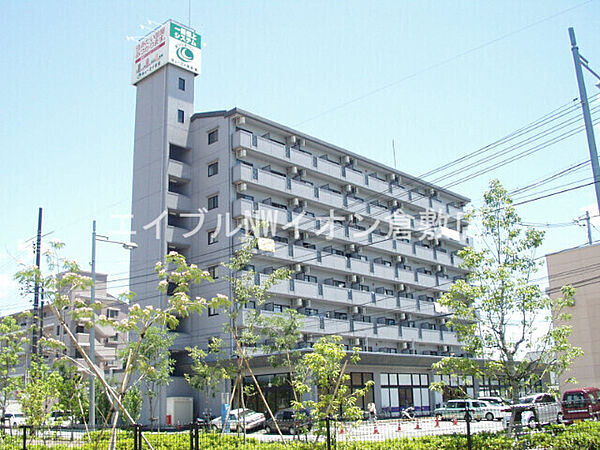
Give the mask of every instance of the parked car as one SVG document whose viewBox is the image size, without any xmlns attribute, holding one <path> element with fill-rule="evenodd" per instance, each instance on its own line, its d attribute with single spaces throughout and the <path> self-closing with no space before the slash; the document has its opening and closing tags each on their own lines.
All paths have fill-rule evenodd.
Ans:
<svg viewBox="0 0 600 450">
<path fill-rule="evenodd" d="M 23 425 L 26 423 L 24 414 L 20 413 L 6 413 L 2 418 L 2 422 L 4 426 L 17 427 Z"/>
<path fill-rule="evenodd" d="M 280 430 L 283 433 L 287 433 L 294 435 L 300 431 L 311 429 L 311 419 L 310 412 L 304 408 L 297 413 L 292 407 L 275 412 L 275 418 Z M 272 418 L 269 418 L 265 423 L 265 430 L 267 434 L 275 434 L 277 429 Z"/>
<path fill-rule="evenodd" d="M 484 397 L 479 397 L 478 400 L 487 402 L 488 403 L 494 405 L 505 406 L 509 406 L 510 402 L 500 397 L 488 396 L 482 396 Z"/>
<path fill-rule="evenodd" d="M 264 414 L 247 409 L 234 409 L 230 411 L 228 420 L 230 431 L 237 431 L 238 427 L 242 430 L 250 431 L 262 428 L 266 420 Z M 211 421 L 211 427 L 221 430 L 222 426 L 222 418 L 219 416 Z"/>
<path fill-rule="evenodd" d="M 563 414 L 561 405 L 556 399 L 554 395 L 549 393 L 537 393 L 520 398 L 519 403 L 515 404 L 508 408 L 505 408 L 505 414 L 503 418 L 503 424 L 505 428 L 508 428 L 514 410 L 514 416 L 515 424 L 532 427 L 536 427 L 554 422 L 558 423 L 562 423 L 563 419 Z"/>
<path fill-rule="evenodd" d="M 48 419 L 47 424 L 51 427 L 56 427 L 69 428 L 74 426 L 75 424 L 80 423 L 77 419 L 73 420 L 69 415 L 62 411 L 53 411 Z"/>
<path fill-rule="evenodd" d="M 434 416 L 443 420 L 454 418 L 455 415 L 457 419 L 467 419 L 467 415 L 476 420 L 482 420 L 484 413 L 482 402 L 470 399 L 462 399 L 458 400 L 451 400 L 447 402 L 445 406 L 434 409 Z"/>
<path fill-rule="evenodd" d="M 563 393 L 562 402 L 563 419 L 568 423 L 580 420 L 596 420 L 600 419 L 600 389 L 593 387 L 587 387 L 568 390 Z"/>
<path fill-rule="evenodd" d="M 500 404 L 483 401 L 480 397 L 479 402 L 483 410 L 483 415 L 485 419 L 489 421 L 498 420 L 502 420 L 506 406 Z"/>
</svg>

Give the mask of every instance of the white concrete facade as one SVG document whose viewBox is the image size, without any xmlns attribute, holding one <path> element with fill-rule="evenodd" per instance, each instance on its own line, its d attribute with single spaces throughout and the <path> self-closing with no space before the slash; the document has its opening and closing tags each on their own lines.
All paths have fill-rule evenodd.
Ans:
<svg viewBox="0 0 600 450">
<path fill-rule="evenodd" d="M 339 334 L 348 348 L 359 346 L 371 362 L 358 372 L 371 372 L 376 381 L 375 402 L 380 408 L 385 404 L 379 379 L 382 373 L 431 375 L 431 362 L 444 355 L 463 354 L 454 332 L 445 327 L 445 313 L 435 301 L 457 277 L 466 275 L 455 253 L 469 242 L 460 216 L 468 199 L 351 152 L 238 108 L 194 114 L 194 74 L 168 64 L 138 83 L 137 88 L 132 214 L 132 239 L 139 247 L 131 255 L 131 290 L 137 293 L 136 302 L 160 306 L 165 300 L 157 291 L 153 267 L 170 249 L 184 254 L 189 261 L 207 269 L 231 258 L 239 238 L 225 234 L 240 225 L 244 216 L 269 216 L 277 226 L 275 253 L 257 251 L 253 264 L 258 281 L 277 267 L 288 266 L 294 269 L 293 278 L 272 288 L 273 297 L 261 308 L 266 315 L 291 307 L 306 315 L 301 346 L 308 347 L 323 334 Z M 173 354 L 177 362 L 174 381 L 159 398 L 160 421 L 164 423 L 165 396 L 194 396 L 197 416 L 207 407 L 217 411 L 216 401 L 206 401 L 189 387 L 181 375 L 190 367 L 183 348 L 191 344 L 206 347 L 210 337 L 222 335 L 224 313 L 206 313 L 181 320 Z M 391 215 L 397 209 L 411 217 L 402 238 L 387 235 L 395 222 Z M 218 293 L 230 295 L 229 286 L 220 278 L 195 294 L 208 298 Z M 420 227 L 431 210 L 447 216 L 441 223 Z M 196 213 L 206 207 L 201 229 L 194 232 L 200 218 L 181 216 Z M 425 414 L 436 400 L 430 392 L 427 401 L 419 400 Z M 281 228 L 295 219 L 299 220 L 298 233 Z M 331 232 L 325 231 L 330 213 L 336 218 Z M 215 242 L 209 242 L 209 233 L 221 227 Z M 158 228 L 146 226 L 156 221 Z"/>
</svg>

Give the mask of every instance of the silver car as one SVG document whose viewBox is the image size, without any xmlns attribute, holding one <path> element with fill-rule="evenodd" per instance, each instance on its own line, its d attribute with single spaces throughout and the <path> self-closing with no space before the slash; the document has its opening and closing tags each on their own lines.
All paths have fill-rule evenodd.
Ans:
<svg viewBox="0 0 600 450">
<path fill-rule="evenodd" d="M 503 418 L 503 425 L 507 429 L 514 411 L 515 424 L 523 426 L 528 426 L 532 428 L 551 423 L 562 423 L 563 415 L 561 405 L 553 394 L 547 393 L 539 393 L 526 396 L 519 399 L 519 403 L 513 405 L 509 408 L 505 409 L 505 414 Z"/>
</svg>

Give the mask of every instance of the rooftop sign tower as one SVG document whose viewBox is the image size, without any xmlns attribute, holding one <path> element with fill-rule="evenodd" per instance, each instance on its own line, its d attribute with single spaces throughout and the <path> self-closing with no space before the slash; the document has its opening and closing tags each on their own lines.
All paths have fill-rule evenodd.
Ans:
<svg viewBox="0 0 600 450">
<path fill-rule="evenodd" d="M 160 68 L 169 63 L 190 71 L 196 75 L 200 74 L 201 58 L 201 37 L 194 30 L 169 20 L 145 37 L 136 45 L 132 73 L 132 84 L 136 85 L 140 81 Z"/>
</svg>

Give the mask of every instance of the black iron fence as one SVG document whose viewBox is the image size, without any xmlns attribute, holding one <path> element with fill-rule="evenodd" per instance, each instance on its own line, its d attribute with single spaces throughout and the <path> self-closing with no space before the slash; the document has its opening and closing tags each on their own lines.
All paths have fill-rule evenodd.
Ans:
<svg viewBox="0 0 600 450">
<path fill-rule="evenodd" d="M 495 408 L 493 415 L 486 410 L 474 410 L 448 411 L 429 417 L 377 418 L 372 416 L 369 420 L 348 421 L 337 418 L 329 418 L 306 427 L 280 427 L 287 432 L 281 436 L 271 427 L 262 428 L 244 435 L 241 430 L 223 434 L 219 429 L 210 429 L 200 422 L 159 430 L 138 425 L 125 429 L 113 430 L 109 428 L 90 430 L 83 428 L 35 428 L 17 425 L 0 427 L 0 448 L 8 450 L 32 450 L 51 449 L 66 450 L 72 448 L 91 450 L 110 448 L 111 441 L 116 448 L 137 450 L 156 449 L 193 450 L 219 448 L 270 448 L 275 441 L 279 446 L 295 441 L 295 449 L 302 449 L 302 442 L 306 442 L 306 448 L 312 448 L 312 443 L 318 440 L 320 449 L 342 449 L 354 446 L 358 443 L 366 448 L 373 445 L 410 448 L 415 439 L 427 437 L 429 441 L 451 439 L 456 441 L 456 448 L 486 448 L 485 439 L 491 438 L 506 444 L 506 448 L 547 448 L 534 443 L 536 435 L 561 433 L 570 428 L 553 424 L 588 420 L 597 422 L 600 417 L 600 403 L 597 411 L 587 404 L 577 408 L 572 404 L 569 415 L 565 415 L 564 404 L 533 404 Z M 600 423 L 597 430 L 600 437 Z"/>
</svg>

